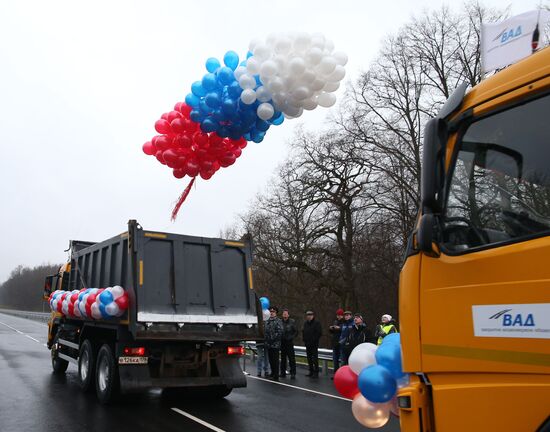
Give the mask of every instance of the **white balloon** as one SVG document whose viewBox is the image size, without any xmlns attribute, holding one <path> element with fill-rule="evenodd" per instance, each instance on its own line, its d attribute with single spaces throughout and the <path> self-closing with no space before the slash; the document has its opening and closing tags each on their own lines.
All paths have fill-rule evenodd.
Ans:
<svg viewBox="0 0 550 432">
<path fill-rule="evenodd" d="M 326 39 L 325 42 L 325 49 L 328 53 L 332 53 L 332 52 L 334 49 L 334 44 L 332 40 L 328 39 Z"/>
<path fill-rule="evenodd" d="M 277 64 L 275 61 L 271 60 L 266 60 L 266 61 L 262 63 L 261 67 L 259 72 L 262 78 L 266 77 L 270 77 L 274 75 L 277 71 Z"/>
<path fill-rule="evenodd" d="M 336 66 L 333 72 L 327 77 L 327 81 L 332 82 L 337 82 L 341 81 L 344 77 L 346 73 L 344 66 L 340 65 L 336 65 Z"/>
<path fill-rule="evenodd" d="M 323 56 L 323 51 L 321 48 L 314 46 L 308 51 L 306 55 L 306 59 L 311 66 L 316 66 L 322 60 Z"/>
<path fill-rule="evenodd" d="M 326 85 L 326 81 L 320 78 L 316 78 L 311 84 L 309 87 L 312 91 L 318 91 L 322 90 L 325 86 Z"/>
<path fill-rule="evenodd" d="M 124 293 L 124 289 L 120 286 L 116 285 L 118 286 L 114 286 L 111 290 L 112 295 L 115 300 L 122 296 Z"/>
<path fill-rule="evenodd" d="M 276 93 L 281 92 L 284 88 L 284 84 L 281 78 L 280 77 L 276 77 L 269 81 L 267 85 L 268 88 L 271 93 Z"/>
<path fill-rule="evenodd" d="M 301 101 L 310 97 L 312 92 L 306 87 L 302 86 L 295 89 L 292 94 L 293 96 L 296 100 Z"/>
<path fill-rule="evenodd" d="M 270 46 L 274 46 L 279 37 L 280 36 L 276 33 L 271 33 L 267 36 L 266 41 L 267 45 Z"/>
<path fill-rule="evenodd" d="M 257 114 L 259 118 L 263 120 L 267 120 L 273 117 L 274 111 L 274 109 L 272 105 L 268 103 L 262 103 L 258 106 L 257 110 Z"/>
<path fill-rule="evenodd" d="M 240 97 L 243 103 L 249 105 L 255 102 L 256 100 L 256 93 L 253 89 L 249 88 L 243 90 Z"/>
<path fill-rule="evenodd" d="M 256 46 L 262 43 L 262 41 L 260 38 L 256 38 L 252 40 L 251 41 L 249 44 L 249 51 L 252 52 L 253 52 Z"/>
<path fill-rule="evenodd" d="M 318 105 L 316 99 L 316 98 L 311 97 L 313 98 L 304 99 L 306 100 L 302 101 L 302 107 L 306 110 L 311 110 L 315 109 Z"/>
<path fill-rule="evenodd" d="M 264 44 L 265 43 L 260 43 L 254 47 L 253 54 L 253 55 L 258 61 L 259 62 L 266 60 L 270 57 L 271 51 L 271 50 L 268 45 Z"/>
<path fill-rule="evenodd" d="M 302 52 L 308 49 L 311 43 L 311 36 L 307 33 L 299 33 L 294 40 L 293 47 L 295 51 Z"/>
<path fill-rule="evenodd" d="M 239 84 L 242 89 L 254 89 L 256 86 L 256 82 L 255 78 L 247 73 L 248 74 L 244 74 L 238 79 Z"/>
<path fill-rule="evenodd" d="M 301 107 L 299 107 L 289 104 L 285 107 L 284 114 L 291 116 L 295 118 L 301 116 L 302 112 L 303 114 L 303 108 Z"/>
<path fill-rule="evenodd" d="M 80 308 L 79 309 L 80 303 L 77 299 L 74 304 L 74 315 L 78 317 L 81 317 Z"/>
<path fill-rule="evenodd" d="M 266 321 L 270 318 L 270 314 L 269 310 L 263 310 L 263 320 Z"/>
<path fill-rule="evenodd" d="M 336 96 L 332 93 L 328 93 L 324 92 L 320 94 L 319 94 L 317 98 L 317 101 L 319 105 L 320 106 L 328 108 L 334 105 L 336 101 Z"/>
<path fill-rule="evenodd" d="M 325 75 L 330 75 L 334 70 L 337 64 L 336 65 L 336 60 L 331 56 L 324 56 L 321 60 L 317 68 L 318 71 Z"/>
<path fill-rule="evenodd" d="M 256 89 L 256 94 L 258 101 L 263 102 L 267 102 L 272 99 L 271 98 L 271 94 L 265 86 L 261 86 Z"/>
<path fill-rule="evenodd" d="M 316 72 L 311 69 L 306 69 L 302 75 L 300 77 L 299 82 L 302 84 L 308 84 L 312 83 L 315 80 L 316 76 Z"/>
<path fill-rule="evenodd" d="M 352 404 L 352 412 L 354 417 L 360 424 L 369 428 L 379 428 L 385 425 L 389 421 L 390 415 L 390 403 L 382 403 L 384 404 L 373 403 L 367 400 L 362 394 L 359 394 L 354 397 Z"/>
<path fill-rule="evenodd" d="M 332 55 L 333 57 L 336 61 L 338 65 L 344 66 L 346 65 L 348 61 L 348 57 L 346 53 L 341 51 L 335 51 Z"/>
<path fill-rule="evenodd" d="M 113 301 L 105 306 L 105 311 L 106 311 L 108 315 L 115 317 L 115 316 L 119 316 L 120 312 L 121 312 L 119 307 L 117 303 Z"/>
<path fill-rule="evenodd" d="M 326 92 L 332 92 L 336 91 L 340 87 L 340 83 L 338 82 L 327 82 L 327 83 L 323 89 Z"/>
<path fill-rule="evenodd" d="M 243 66 L 239 66 L 235 69 L 234 74 L 234 76 L 237 81 L 238 81 L 241 76 L 247 73 L 247 68 Z"/>
<path fill-rule="evenodd" d="M 294 57 L 296 58 L 292 58 L 288 64 L 288 68 L 291 74 L 293 74 L 295 77 L 300 75 L 303 74 L 306 69 L 306 65 L 304 60 L 300 57 Z"/>
<path fill-rule="evenodd" d="M 94 319 L 100 319 L 101 317 L 101 313 L 97 302 L 94 302 L 91 306 L 91 314 Z"/>
<path fill-rule="evenodd" d="M 314 47 L 320 48 L 321 50 L 324 49 L 326 37 L 321 33 L 313 33 L 311 36 L 311 45 Z"/>
<path fill-rule="evenodd" d="M 285 36 L 281 36 L 276 40 L 274 44 L 275 52 L 279 54 L 285 54 L 289 52 L 291 48 L 292 44 L 292 42 L 289 38 Z"/>
<path fill-rule="evenodd" d="M 248 74 L 254 75 L 258 74 L 260 70 L 260 63 L 257 58 L 255 56 L 251 57 L 247 60 L 247 66 L 246 66 Z"/>
<path fill-rule="evenodd" d="M 367 366 L 376 364 L 375 354 L 377 346 L 371 343 L 362 343 L 353 349 L 348 359 L 348 363 L 353 372 L 359 375 L 362 370 Z"/>
</svg>

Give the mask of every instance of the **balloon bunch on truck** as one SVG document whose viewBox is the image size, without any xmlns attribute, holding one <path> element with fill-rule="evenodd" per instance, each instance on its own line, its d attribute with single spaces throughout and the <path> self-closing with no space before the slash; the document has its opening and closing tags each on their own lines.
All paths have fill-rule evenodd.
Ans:
<svg viewBox="0 0 550 432">
<path fill-rule="evenodd" d="M 125 232 L 102 242 L 71 241 L 70 258 L 57 275 L 47 277 L 45 287 L 45 299 L 49 302 L 52 313 L 49 323 L 48 346 L 51 350 L 52 367 L 55 373 L 64 373 L 71 362 L 78 367 L 78 382 L 84 391 L 95 391 L 101 403 L 111 402 L 121 395 L 153 388 L 175 389 L 189 395 L 199 394 L 211 397 L 225 397 L 233 388 L 246 386 L 246 380 L 237 360 L 244 354 L 243 341 L 263 338 L 261 307 L 253 289 L 251 262 L 251 245 L 246 242 L 146 231 L 135 221 L 131 219 Z"/>
</svg>

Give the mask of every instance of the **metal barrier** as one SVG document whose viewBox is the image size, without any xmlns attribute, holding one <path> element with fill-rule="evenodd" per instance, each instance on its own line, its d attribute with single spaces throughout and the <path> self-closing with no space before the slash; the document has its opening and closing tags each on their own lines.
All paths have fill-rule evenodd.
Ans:
<svg viewBox="0 0 550 432">
<path fill-rule="evenodd" d="M 29 319 L 37 321 L 46 322 L 49 320 L 50 314 L 49 312 L 43 312 L 45 313 L 40 312 L 22 311 L 7 309 L 0 309 L 0 313 L 2 313 L 20 317 Z"/>
<path fill-rule="evenodd" d="M 318 351 L 318 357 L 320 364 L 321 362 L 320 368 L 325 375 L 329 374 L 329 365 L 329 361 L 333 361 L 333 350 L 329 349 L 320 348 Z M 255 361 L 257 354 L 256 342 L 252 341 L 246 341 L 245 344 L 245 348 L 248 348 L 251 352 L 250 359 Z M 306 347 L 302 346 L 294 346 L 295 356 L 300 357 L 307 358 Z M 243 370 L 246 371 L 246 359 L 249 355 L 243 356 Z"/>
</svg>

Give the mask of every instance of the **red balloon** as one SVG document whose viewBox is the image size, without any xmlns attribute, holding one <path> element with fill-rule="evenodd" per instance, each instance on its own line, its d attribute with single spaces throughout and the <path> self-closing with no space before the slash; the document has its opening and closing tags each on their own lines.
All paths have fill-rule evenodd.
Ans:
<svg viewBox="0 0 550 432">
<path fill-rule="evenodd" d="M 92 317 L 91 306 L 91 302 L 90 304 L 86 303 L 85 308 L 86 314 L 88 317 Z"/>
<path fill-rule="evenodd" d="M 170 124 L 171 128 L 174 133 L 179 134 L 184 133 L 185 131 L 184 119 L 180 117 L 172 120 Z"/>
<path fill-rule="evenodd" d="M 336 389 L 343 397 L 347 398 L 352 399 L 360 392 L 358 386 L 358 376 L 351 369 L 348 365 L 339 368 L 334 376 L 334 384 Z"/>
<path fill-rule="evenodd" d="M 153 155 L 156 153 L 156 149 L 152 142 L 148 141 L 149 142 L 144 143 L 142 147 L 143 152 L 147 155 Z"/>
<path fill-rule="evenodd" d="M 62 313 L 62 301 L 60 300 L 58 300 L 57 307 L 57 311 L 60 313 Z"/>
<path fill-rule="evenodd" d="M 128 307 L 128 296 L 125 292 L 124 294 L 115 300 L 115 301 L 119 307 L 120 310 L 126 310 Z"/>
<path fill-rule="evenodd" d="M 187 134 L 183 133 L 178 135 L 173 139 L 173 144 L 177 146 L 186 148 L 191 146 L 193 142 L 191 138 L 190 138 Z"/>
<path fill-rule="evenodd" d="M 168 149 L 162 153 L 162 156 L 167 165 L 173 164 L 178 162 L 179 158 L 180 157 L 176 151 L 172 149 Z"/>
<path fill-rule="evenodd" d="M 174 107 L 174 110 L 180 112 L 181 112 L 182 105 L 184 105 L 184 102 L 177 102 Z"/>
<path fill-rule="evenodd" d="M 186 174 L 184 170 L 182 169 L 174 169 L 173 172 L 174 177 L 178 179 L 179 179 L 183 178 Z"/>
<path fill-rule="evenodd" d="M 190 113 L 192 109 L 192 108 L 184 103 L 182 103 L 179 110 L 183 115 L 185 118 L 189 118 Z"/>
<path fill-rule="evenodd" d="M 166 120 L 168 120 L 168 113 L 164 113 L 161 115 L 161 119 Z"/>
<path fill-rule="evenodd" d="M 185 169 L 187 173 L 190 177 L 194 177 L 198 175 L 200 170 L 199 164 L 192 160 L 188 160 L 186 164 L 186 168 Z"/>
<path fill-rule="evenodd" d="M 181 118 L 182 116 L 180 112 L 174 110 L 169 113 L 168 112 L 167 121 L 171 123 L 174 120 L 178 118 Z"/>
<path fill-rule="evenodd" d="M 96 299 L 96 298 L 99 293 L 95 292 L 97 293 L 92 293 L 88 295 L 86 302 L 86 305 L 90 305 L 94 303 Z"/>
<path fill-rule="evenodd" d="M 205 180 L 209 180 L 215 173 L 215 171 L 211 170 L 203 171 L 202 169 L 200 172 L 201 179 L 202 178 Z"/>
<path fill-rule="evenodd" d="M 73 316 L 74 314 L 74 303 L 69 303 L 68 306 L 68 312 L 69 316 Z"/>
<path fill-rule="evenodd" d="M 73 293 L 70 298 L 70 302 L 73 303 L 77 300 L 78 297 L 78 293 Z"/>
<path fill-rule="evenodd" d="M 209 143 L 210 145 L 208 134 L 207 134 L 200 132 L 196 132 L 193 136 L 193 141 L 198 145 L 202 147 L 209 147 Z"/>
<path fill-rule="evenodd" d="M 164 119 L 160 119 L 155 122 L 155 129 L 158 133 L 163 134 L 171 133 L 172 131 L 170 125 L 168 121 Z"/>
<path fill-rule="evenodd" d="M 221 148 L 224 144 L 224 140 L 219 135 L 212 133 L 209 137 L 210 146 L 214 148 Z"/>
<path fill-rule="evenodd" d="M 173 143 L 173 139 L 165 135 L 161 135 L 163 136 L 158 136 L 154 143 L 156 148 L 160 150 L 166 150 L 171 147 L 172 147 Z"/>
<path fill-rule="evenodd" d="M 155 156 L 160 163 L 164 165 L 166 165 L 166 161 L 165 163 L 163 156 L 163 152 L 162 150 L 158 150 Z"/>
<path fill-rule="evenodd" d="M 242 150 L 238 147 L 233 150 L 234 157 L 235 156 L 237 158 L 241 156 L 242 152 Z"/>
</svg>

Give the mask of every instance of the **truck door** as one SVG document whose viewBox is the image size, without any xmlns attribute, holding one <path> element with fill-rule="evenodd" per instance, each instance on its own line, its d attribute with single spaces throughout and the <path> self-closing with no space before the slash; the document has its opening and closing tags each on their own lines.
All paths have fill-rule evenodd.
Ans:
<svg viewBox="0 0 550 432">
<path fill-rule="evenodd" d="M 458 131 L 451 171 L 447 178 L 445 206 L 440 222 L 440 255 L 436 257 L 423 256 L 421 266 L 420 311 L 422 367 L 432 384 L 436 431 L 465 430 L 475 424 L 475 430 L 536 430 L 550 414 L 548 403 L 550 399 L 550 123 L 550 98 L 548 94 L 479 116 Z"/>
</svg>

